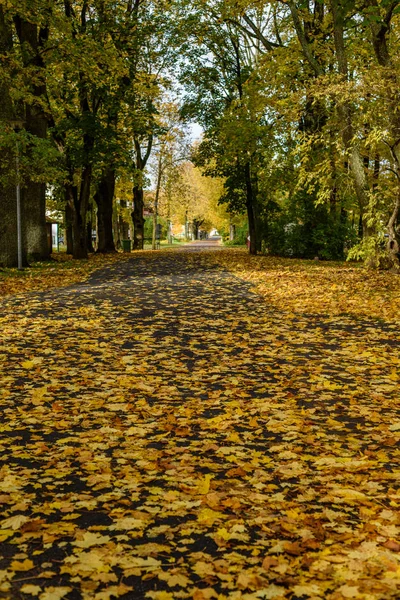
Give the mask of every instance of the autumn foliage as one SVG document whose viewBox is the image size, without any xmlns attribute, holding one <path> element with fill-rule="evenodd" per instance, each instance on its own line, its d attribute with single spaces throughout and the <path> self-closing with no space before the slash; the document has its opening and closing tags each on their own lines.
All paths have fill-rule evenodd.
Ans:
<svg viewBox="0 0 400 600">
<path fill-rule="evenodd" d="M 42 290 L 4 297 L 1 307 L 1 447 L 0 588 L 3 599 L 108 600 L 112 598 L 163 600 L 349 599 L 396 600 L 400 584 L 399 497 L 399 293 L 390 276 L 347 265 L 247 257 L 242 251 L 191 251 L 140 252 L 128 260 L 117 260 L 69 287 Z"/>
</svg>

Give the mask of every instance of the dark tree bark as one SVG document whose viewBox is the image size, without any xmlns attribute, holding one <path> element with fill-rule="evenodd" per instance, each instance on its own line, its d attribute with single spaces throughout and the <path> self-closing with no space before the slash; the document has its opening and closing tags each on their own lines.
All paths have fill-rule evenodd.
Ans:
<svg viewBox="0 0 400 600">
<path fill-rule="evenodd" d="M 199 230 L 201 226 L 204 222 L 204 219 L 198 219 L 194 218 L 192 222 L 194 239 L 197 240 L 199 235 Z"/>
<path fill-rule="evenodd" d="M 144 218 L 143 214 L 144 206 L 144 194 L 143 189 L 140 184 L 133 187 L 133 195 L 134 209 L 132 212 L 132 217 L 134 232 L 133 246 L 133 250 L 138 250 L 143 249 L 144 241 Z"/>
<path fill-rule="evenodd" d="M 258 233 L 257 212 L 256 204 L 257 200 L 255 190 L 253 186 L 250 160 L 243 167 L 246 196 L 246 208 L 248 220 L 248 226 L 250 239 L 249 252 L 251 254 L 256 255 L 259 247 Z M 231 36 L 231 41 L 235 54 L 236 82 L 238 94 L 241 101 L 243 98 L 243 92 L 242 71 L 239 41 Z"/>
<path fill-rule="evenodd" d="M 68 254 L 73 254 L 73 213 L 70 202 L 69 193 L 69 188 L 66 188 L 65 193 L 65 223 L 66 245 L 66 250 Z"/>
<path fill-rule="evenodd" d="M 72 254 L 74 259 L 84 259 L 88 257 L 87 240 L 87 215 L 90 197 L 92 178 L 92 155 L 95 139 L 92 124 L 94 114 L 91 110 L 91 105 L 89 101 L 85 73 L 81 70 L 77 84 L 79 100 L 80 114 L 82 121 L 89 124 L 82 134 L 82 161 L 80 167 L 80 182 L 79 186 L 75 184 L 75 169 L 68 155 L 66 160 L 69 177 L 65 185 L 65 191 L 67 200 L 72 217 L 72 233 L 73 243 Z M 82 32 L 86 31 L 88 4 L 84 1 L 80 16 L 79 28 Z M 70 0 L 64 0 L 65 16 L 72 20 L 73 12 Z M 73 23 L 72 32 L 73 39 L 77 38 L 77 29 Z"/>
<path fill-rule="evenodd" d="M 94 199 L 97 206 L 97 229 L 98 243 L 97 252 L 104 253 L 116 252 L 113 234 L 113 204 L 115 189 L 116 171 L 111 167 L 103 171 Z"/>
<path fill-rule="evenodd" d="M 21 15 L 17 15 L 14 19 L 16 29 L 21 48 L 22 59 L 25 68 L 34 69 L 35 76 L 31 78 L 31 100 L 25 104 L 25 112 L 24 125 L 27 132 L 41 139 L 47 139 L 48 120 L 43 108 L 43 104 L 46 97 L 46 88 L 44 72 L 45 68 L 42 56 L 42 50 L 48 38 L 48 27 L 39 29 L 37 25 L 24 19 Z M 46 221 L 46 184 L 33 181 L 27 181 L 22 190 L 25 218 L 25 230 L 28 254 L 37 260 L 48 258 L 51 251 L 48 244 Z"/>
<path fill-rule="evenodd" d="M 251 169 L 249 161 L 245 166 L 244 171 L 245 171 L 246 193 L 246 205 L 248 220 L 248 226 L 249 230 L 250 242 L 249 253 L 253 255 L 257 255 L 257 227 L 255 209 L 255 201 L 252 182 L 251 177 Z"/>
<path fill-rule="evenodd" d="M 378 63 L 383 70 L 382 74 L 387 83 L 385 86 L 390 128 L 390 141 L 387 142 L 393 162 L 393 168 L 397 181 L 397 193 L 387 225 L 387 229 L 389 237 L 387 247 L 390 265 L 395 271 L 400 272 L 399 250 L 400 246 L 400 228 L 398 223 L 400 214 L 400 118 L 399 109 L 400 97 L 398 76 L 392 62 L 389 50 L 389 42 L 388 37 L 390 33 L 391 23 L 394 12 L 399 4 L 398 0 L 394 0 L 386 5 L 383 17 L 380 12 L 380 6 L 376 0 L 369 0 L 368 4 L 374 18 L 370 19 L 370 27 L 375 55 Z M 375 167 L 379 174 L 379 163 Z"/>
<path fill-rule="evenodd" d="M 92 173 L 92 169 L 91 165 L 87 165 L 84 169 L 82 174 L 80 187 L 73 186 L 72 197 L 73 201 L 72 205 L 73 215 L 73 258 L 78 259 L 84 259 L 88 257 L 87 244 L 87 213 L 90 195 L 90 188 Z"/>
<path fill-rule="evenodd" d="M 342 139 L 347 152 L 348 161 L 353 179 L 355 190 L 363 225 L 363 237 L 369 237 L 374 233 L 364 218 L 364 214 L 368 205 L 369 189 L 363 158 L 358 147 L 354 144 L 353 109 L 349 101 L 338 102 L 338 113 L 342 123 Z M 332 12 L 335 49 L 339 72 L 342 76 L 344 81 L 348 81 L 348 63 L 344 40 L 344 18 L 343 7 L 335 0 L 331 0 L 331 8 Z"/>
<path fill-rule="evenodd" d="M 143 249 L 144 239 L 144 219 L 143 215 L 144 203 L 144 197 L 143 188 L 141 180 L 143 175 L 144 170 L 151 153 L 153 140 L 153 136 L 150 135 L 147 141 L 147 148 L 143 157 L 140 143 L 137 138 L 134 139 L 136 158 L 135 167 L 138 173 L 138 183 L 135 184 L 133 188 L 133 205 L 132 218 L 134 230 L 132 250 L 139 250 Z"/>
<path fill-rule="evenodd" d="M 118 238 L 119 248 L 123 247 L 122 246 L 122 240 L 128 240 L 129 236 L 129 225 L 124 219 L 123 215 L 120 215 L 118 221 Z M 120 202 L 120 207 L 124 209 L 127 208 L 127 204 L 126 200 L 121 199 Z"/>
<path fill-rule="evenodd" d="M 11 175 L 16 173 L 16 147 L 10 147 L 3 153 L 0 165 L 0 183 L 4 176 L 4 182 L 0 184 L 0 267 L 18 267 L 17 222 L 16 195 L 16 187 L 17 179 Z M 5 79 L 0 78 L 0 128 L 12 130 L 14 116 L 13 105 Z M 0 55 L 5 55 L 12 50 L 12 32 L 11 25 L 6 19 L 2 5 L 0 5 Z M 26 256 L 26 243 L 23 239 L 23 253 L 22 258 L 25 265 L 27 261 Z M 25 212 L 21 210 L 22 218 Z"/>
<path fill-rule="evenodd" d="M 88 253 L 94 253 L 95 249 L 93 243 L 93 239 L 92 235 L 93 229 L 93 205 L 91 205 L 89 211 L 88 209 L 87 224 L 87 247 Z"/>
</svg>

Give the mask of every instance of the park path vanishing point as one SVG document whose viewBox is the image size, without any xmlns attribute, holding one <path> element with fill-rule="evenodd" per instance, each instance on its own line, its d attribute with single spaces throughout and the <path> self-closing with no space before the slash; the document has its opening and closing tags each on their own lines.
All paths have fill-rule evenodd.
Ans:
<svg viewBox="0 0 400 600">
<path fill-rule="evenodd" d="M 399 429 L 398 391 L 392 371 L 379 371 L 379 356 L 398 351 L 398 330 L 384 321 L 286 313 L 283 307 L 271 307 L 244 282 L 215 264 L 216 250 L 193 246 L 183 250 L 133 255 L 131 259 L 93 274 L 87 282 L 61 289 L 6 298 L 1 304 L 1 437 L 0 598 L 53 600 L 106 599 L 110 598 L 172 600 L 191 597 L 195 600 L 276 598 L 289 600 L 363 598 L 367 600 L 399 598 L 400 581 L 398 523 Z"/>
</svg>

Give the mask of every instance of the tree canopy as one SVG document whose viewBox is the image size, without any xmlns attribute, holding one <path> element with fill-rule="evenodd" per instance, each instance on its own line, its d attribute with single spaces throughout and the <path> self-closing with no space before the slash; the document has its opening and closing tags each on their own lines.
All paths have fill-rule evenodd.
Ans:
<svg viewBox="0 0 400 600">
<path fill-rule="evenodd" d="M 0 167 L 0 265 L 17 265 L 15 185 L 20 185 L 23 261 L 50 255 L 46 234 L 46 198 L 56 199 L 66 231 L 67 250 L 78 259 L 87 256 L 95 230 L 98 252 L 113 252 L 129 234 L 136 250 L 144 247 L 145 188 L 155 187 L 154 194 L 179 198 L 180 206 L 196 204 L 196 195 L 208 196 L 200 215 L 188 209 L 194 225 L 211 220 L 206 208 L 220 201 L 232 222 L 239 213 L 247 216 L 251 252 L 324 259 L 360 258 L 372 266 L 399 269 L 400 151 L 399 76 L 399 1 L 375 0 L 359 3 L 275 1 L 177 0 L 155 3 L 149 0 L 17 1 L 0 2 L 0 144 L 3 152 Z M 196 121 L 205 130 L 200 144 L 191 149 L 187 143 L 178 165 L 172 157 L 171 146 L 189 121 Z M 130 189 L 130 197 L 118 201 L 116 190 L 123 180 Z M 200 175 L 216 178 L 216 184 L 206 191 Z M 171 129 L 171 105 L 176 123 Z M 157 163 L 159 176 L 150 176 Z"/>
</svg>

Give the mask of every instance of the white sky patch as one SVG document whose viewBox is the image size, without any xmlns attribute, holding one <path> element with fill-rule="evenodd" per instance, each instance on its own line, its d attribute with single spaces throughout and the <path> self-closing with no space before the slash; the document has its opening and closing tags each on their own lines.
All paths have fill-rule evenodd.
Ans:
<svg viewBox="0 0 400 600">
<path fill-rule="evenodd" d="M 191 137 L 193 141 L 196 141 L 201 139 L 203 134 L 203 129 L 199 124 L 195 122 L 196 123 L 191 123 L 190 127 Z"/>
</svg>

